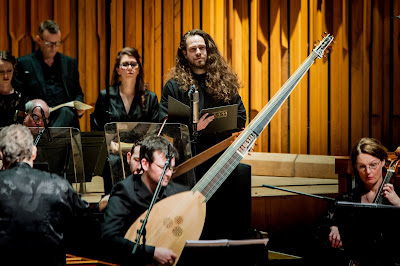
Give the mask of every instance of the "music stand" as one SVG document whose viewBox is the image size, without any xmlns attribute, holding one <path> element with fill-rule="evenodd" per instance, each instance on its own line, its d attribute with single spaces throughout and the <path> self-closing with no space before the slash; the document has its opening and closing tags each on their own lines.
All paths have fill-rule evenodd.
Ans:
<svg viewBox="0 0 400 266">
<path fill-rule="evenodd" d="M 209 265 L 239 265 L 243 266 L 266 265 L 268 258 L 268 251 L 267 247 L 268 239 L 231 240 L 225 239 L 220 240 L 204 241 L 187 241 L 181 256 L 177 264 L 179 266 L 184 266 L 188 265 L 192 266 Z"/>
<path fill-rule="evenodd" d="M 131 151 L 132 146 L 136 141 L 144 138 L 149 135 L 157 134 L 162 124 L 160 123 L 148 123 L 126 122 L 119 122 L 115 123 L 109 123 L 104 126 L 105 130 L 105 138 L 107 146 L 108 156 L 110 165 L 112 184 L 113 185 L 130 175 L 130 169 L 126 159 L 126 154 Z M 163 129 L 161 135 L 169 140 L 174 146 L 178 152 L 178 159 L 175 160 L 175 165 L 179 165 L 181 163 L 192 157 L 189 132 L 188 128 L 186 125 L 174 123 L 167 123 Z M 173 181 L 187 186 L 192 189 L 196 181 L 194 171 L 191 170 L 179 177 L 174 179 Z"/>
<path fill-rule="evenodd" d="M 83 156 L 85 175 L 85 182 L 91 182 L 93 176 L 100 176 L 102 175 L 107 156 L 107 149 L 106 145 L 103 131 L 93 131 L 89 132 L 81 132 L 81 136 Z"/>
<path fill-rule="evenodd" d="M 37 156 L 34 163 L 34 168 L 48 171 L 52 173 L 55 173 L 66 178 L 71 184 L 75 184 L 74 190 L 80 193 L 86 193 L 82 148 L 81 137 L 79 129 L 67 127 L 51 127 L 49 128 L 52 141 L 50 142 L 45 138 L 41 138 L 37 146 Z M 30 129 L 35 140 L 38 133 L 38 128 L 31 127 Z"/>
<path fill-rule="evenodd" d="M 350 258 L 371 260 L 372 259 L 387 259 L 387 257 L 397 254 L 397 252 L 388 252 L 392 249 L 397 249 L 400 235 L 400 230 L 397 225 L 400 223 L 400 207 L 390 206 L 392 205 L 357 203 L 338 201 L 335 206 L 335 217 L 337 221 L 343 244 L 343 247 L 346 253 Z M 394 259 L 392 257 L 388 259 Z"/>
</svg>

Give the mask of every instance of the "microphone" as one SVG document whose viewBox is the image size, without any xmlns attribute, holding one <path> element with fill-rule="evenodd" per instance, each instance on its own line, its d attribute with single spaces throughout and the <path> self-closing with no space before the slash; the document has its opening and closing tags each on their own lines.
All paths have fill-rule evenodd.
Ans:
<svg viewBox="0 0 400 266">
<path fill-rule="evenodd" d="M 167 157 L 169 160 L 173 160 L 172 159 L 174 156 L 174 149 L 171 143 L 169 143 L 168 148 L 168 152 Z"/>
<path fill-rule="evenodd" d="M 195 90 L 193 94 L 193 124 L 197 124 L 199 120 L 199 93 L 196 87 Z"/>
<path fill-rule="evenodd" d="M 40 105 L 39 108 L 40 108 L 43 122 L 47 137 L 48 141 L 50 142 L 52 141 L 49 128 L 47 123 L 47 119 L 44 112 L 43 108 Z"/>
<path fill-rule="evenodd" d="M 191 86 L 188 91 L 188 95 L 190 99 L 192 95 L 195 90 L 195 85 L 191 85 Z"/>
</svg>

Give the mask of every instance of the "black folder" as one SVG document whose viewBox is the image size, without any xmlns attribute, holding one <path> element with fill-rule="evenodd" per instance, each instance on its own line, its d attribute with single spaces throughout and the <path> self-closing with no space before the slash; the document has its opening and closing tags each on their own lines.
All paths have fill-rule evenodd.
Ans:
<svg viewBox="0 0 400 266">
<path fill-rule="evenodd" d="M 238 107 L 237 103 L 232 105 L 229 105 L 211 108 L 203 109 L 200 113 L 200 117 L 207 113 L 210 115 L 214 115 L 214 120 L 203 130 L 200 132 L 205 133 L 220 132 L 229 131 L 237 129 L 237 119 Z M 183 103 L 170 96 L 168 98 L 168 116 L 171 117 L 190 119 L 191 117 L 191 108 Z"/>
</svg>

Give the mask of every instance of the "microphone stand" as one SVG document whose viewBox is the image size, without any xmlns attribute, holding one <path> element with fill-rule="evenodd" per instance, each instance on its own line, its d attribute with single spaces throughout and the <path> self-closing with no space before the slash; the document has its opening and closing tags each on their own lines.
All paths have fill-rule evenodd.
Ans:
<svg viewBox="0 0 400 266">
<path fill-rule="evenodd" d="M 41 131 L 38 126 L 39 131 L 37 136 L 34 142 L 34 144 L 36 147 L 39 141 L 40 141 L 41 137 L 43 134 L 45 130 L 45 129 L 44 127 Z"/>
<path fill-rule="evenodd" d="M 161 190 L 163 179 L 164 181 L 165 174 L 170 165 L 171 161 L 174 156 L 174 154 L 170 144 L 168 147 L 168 152 L 166 155 L 167 159 L 164 166 L 160 179 L 158 183 L 152 199 L 145 217 L 144 220 L 141 220 L 142 224 L 141 228 L 138 231 L 138 236 L 135 242 L 134 249 L 133 247 L 132 254 L 136 254 L 137 249 L 139 245 L 141 237 L 143 236 L 143 248 L 144 248 L 146 240 L 145 235 L 146 235 L 146 231 L 145 227 L 147 223 L 149 215 L 152 209 L 152 208 L 156 201 Z"/>
<path fill-rule="evenodd" d="M 279 190 L 296 194 L 312 197 L 325 200 L 329 202 L 335 202 L 335 199 L 328 197 L 326 197 L 315 195 L 305 193 L 292 190 L 287 189 L 274 186 L 265 184 L 263 184 L 262 187 L 266 187 L 268 188 L 275 189 Z"/>
<path fill-rule="evenodd" d="M 198 92 L 195 87 L 195 85 L 192 85 L 189 90 L 188 93 L 190 100 L 191 117 L 191 121 L 193 132 L 192 134 L 193 138 L 192 142 L 195 144 L 197 143 L 198 135 L 199 135 L 197 130 L 198 116 L 199 109 L 198 106 L 199 100 L 199 96 Z"/>
</svg>

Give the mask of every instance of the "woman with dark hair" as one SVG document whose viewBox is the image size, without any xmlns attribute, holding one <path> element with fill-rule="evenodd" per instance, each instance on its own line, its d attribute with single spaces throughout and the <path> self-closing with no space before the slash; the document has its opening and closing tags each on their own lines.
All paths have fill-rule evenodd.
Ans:
<svg viewBox="0 0 400 266">
<path fill-rule="evenodd" d="M 104 124 L 111 122 L 158 122 L 158 110 L 159 106 L 157 97 L 155 93 L 147 90 L 147 85 L 144 81 L 144 74 L 138 51 L 134 48 L 128 47 L 124 47 L 117 55 L 115 62 L 114 70 L 112 76 L 112 84 L 109 90 L 105 90 L 101 91 L 96 103 L 94 114 L 94 124 L 92 129 L 99 130 L 104 130 Z"/>
<path fill-rule="evenodd" d="M 355 228 L 351 221 L 343 218 L 339 219 L 336 207 L 336 203 L 329 208 L 327 216 L 324 219 L 323 226 L 326 239 L 329 231 L 329 245 L 336 249 L 344 247 L 345 252 L 349 247 L 349 242 L 342 243 L 343 231 L 344 230 L 341 226 L 347 225 L 348 229 L 353 227 L 352 234 L 357 236 L 357 240 L 356 250 L 353 243 L 351 245 L 350 253 L 344 258 L 346 266 L 354 264 L 348 264 L 348 260 L 355 259 L 354 265 L 393 265 L 393 257 L 388 256 L 387 252 L 382 252 L 386 247 L 391 246 L 391 240 L 396 231 L 391 231 L 389 238 L 384 232 L 384 228 L 380 228 L 376 222 L 379 217 L 373 217 L 372 213 L 370 219 L 366 219 L 362 221 L 363 224 L 357 224 Z M 356 187 L 350 191 L 344 193 L 335 200 L 358 203 L 375 203 L 374 200 L 380 190 L 383 179 L 385 164 L 388 158 L 387 150 L 378 140 L 371 138 L 363 138 L 352 148 L 350 156 L 353 170 L 356 180 Z M 393 184 L 389 183 L 383 185 L 381 192 L 383 198 L 382 204 L 396 206 L 400 206 L 400 199 Z M 340 265 L 336 261 L 328 265 Z M 400 221 L 391 221 L 392 223 L 396 224 Z M 352 238 L 346 241 L 354 241 Z"/>
<path fill-rule="evenodd" d="M 23 99 L 21 92 L 14 89 L 11 83 L 15 74 L 16 58 L 6 51 L 0 51 L 0 113 L 2 114 L 0 117 L 0 127 L 4 127 L 12 124 L 17 122 L 17 120 L 13 118 L 18 116 L 18 112 L 21 111 L 23 114 L 25 101 Z"/>
</svg>

